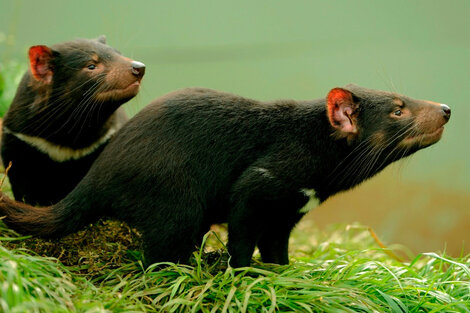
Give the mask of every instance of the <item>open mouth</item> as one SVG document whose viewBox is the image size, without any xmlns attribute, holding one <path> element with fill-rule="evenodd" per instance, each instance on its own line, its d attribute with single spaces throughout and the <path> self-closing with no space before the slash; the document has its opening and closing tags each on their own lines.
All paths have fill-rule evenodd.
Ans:
<svg viewBox="0 0 470 313">
<path fill-rule="evenodd" d="M 439 141 L 442 135 L 444 130 L 444 126 L 442 126 L 437 129 L 429 133 L 424 133 L 416 135 L 405 137 L 407 138 L 403 139 L 400 145 L 405 147 L 409 147 L 413 145 L 417 145 L 421 147 L 427 146 Z"/>
</svg>

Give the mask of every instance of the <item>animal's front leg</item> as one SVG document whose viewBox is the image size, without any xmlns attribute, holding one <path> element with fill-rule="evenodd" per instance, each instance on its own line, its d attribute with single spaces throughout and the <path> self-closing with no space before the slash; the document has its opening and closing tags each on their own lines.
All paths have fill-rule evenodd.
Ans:
<svg viewBox="0 0 470 313">
<path fill-rule="evenodd" d="M 299 191 L 292 191 L 293 187 L 288 181 L 282 180 L 280 176 L 263 169 L 263 171 L 258 167 L 251 167 L 243 174 L 234 186 L 231 198 L 232 205 L 229 215 L 229 240 L 228 247 L 231 258 L 230 264 L 235 267 L 248 266 L 257 243 L 264 262 L 283 264 L 288 263 L 288 241 L 291 230 L 304 214 L 298 212 L 308 201 L 308 197 Z"/>
<path fill-rule="evenodd" d="M 308 202 L 309 198 L 302 193 L 298 192 L 290 195 L 286 195 L 283 199 L 279 199 L 270 203 L 271 209 L 270 219 L 258 241 L 258 247 L 260 251 L 263 262 L 281 264 L 288 264 L 288 246 L 290 234 L 292 230 L 305 213 L 299 213 L 300 209 Z"/>
<path fill-rule="evenodd" d="M 236 206 L 232 208 L 229 218 L 229 223 L 228 227 L 229 233 L 228 250 L 231 257 L 230 261 L 230 265 L 234 267 L 240 267 L 249 266 L 257 241 L 261 235 L 262 231 L 257 214 L 254 214 L 256 209 L 245 202 L 240 201 Z"/>
</svg>

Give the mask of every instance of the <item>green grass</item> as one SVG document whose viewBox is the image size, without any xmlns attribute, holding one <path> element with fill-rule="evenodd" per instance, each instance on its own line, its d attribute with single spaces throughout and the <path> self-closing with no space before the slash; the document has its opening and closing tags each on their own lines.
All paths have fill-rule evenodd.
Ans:
<svg viewBox="0 0 470 313">
<path fill-rule="evenodd" d="M 132 250 L 119 260 L 119 266 L 110 262 L 107 267 L 86 271 L 87 263 L 77 259 L 75 264 L 64 265 L 55 258 L 42 257 L 20 245 L 32 239 L 20 238 L 4 226 L 0 227 L 1 243 L 9 246 L 10 250 L 0 246 L 0 307 L 2 312 L 248 312 L 470 312 L 470 260 L 468 256 L 455 259 L 433 253 L 419 255 L 409 263 L 402 263 L 389 256 L 383 249 L 377 247 L 367 228 L 353 225 L 322 232 L 314 228 L 307 235 L 304 229 L 297 230 L 292 237 L 294 254 L 290 266 L 263 265 L 255 255 L 253 267 L 236 269 L 227 267 L 227 254 L 224 249 L 209 253 L 200 250 L 195 252 L 191 265 L 160 264 L 144 269 Z M 86 262 L 88 253 L 102 254 L 101 258 L 106 259 L 116 251 L 116 242 L 109 241 L 106 248 L 97 251 L 94 244 L 68 247 L 83 254 Z M 297 238 L 301 242 L 310 241 L 319 242 L 316 246 L 308 247 L 309 251 L 298 251 Z M 212 250 L 218 239 L 210 232 L 206 242 L 213 242 L 205 249 Z M 114 228 L 119 229 L 123 227 L 120 223 L 115 223 Z M 100 228 L 108 225 L 102 224 L 89 228 Z M 39 254 L 45 252 L 33 245 Z M 61 241 L 48 243 L 61 246 Z M 223 236 L 225 232 L 218 230 L 219 236 Z"/>
</svg>

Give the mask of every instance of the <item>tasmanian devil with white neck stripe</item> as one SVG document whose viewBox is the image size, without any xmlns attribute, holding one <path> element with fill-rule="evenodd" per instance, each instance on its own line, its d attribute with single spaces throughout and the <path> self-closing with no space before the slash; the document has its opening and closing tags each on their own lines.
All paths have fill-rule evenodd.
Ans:
<svg viewBox="0 0 470 313">
<path fill-rule="evenodd" d="M 33 46 L 29 49 L 30 68 L 23 77 L 15 97 L 3 122 L 2 148 L 1 152 L 5 167 L 11 160 L 12 166 L 8 174 L 15 198 L 31 204 L 49 205 L 57 202 L 70 192 L 83 177 L 111 137 L 128 119 L 120 106 L 132 98 L 138 93 L 145 70 L 144 64 L 122 56 L 118 51 L 106 44 L 104 35 L 95 40 L 80 39 L 47 47 L 43 45 Z"/>
<path fill-rule="evenodd" d="M 6 215 L 4 221 L 13 228 L 23 233 L 49 237 L 63 236 L 103 216 L 107 216 L 123 220 L 138 228 L 143 234 L 146 263 L 163 261 L 186 262 L 212 223 L 228 222 L 229 234 L 228 248 L 232 266 L 249 266 L 255 246 L 259 248 L 263 261 L 282 264 L 288 263 L 288 241 L 291 230 L 304 214 L 302 209 L 309 199 L 305 191 L 314 190 L 313 196 L 321 202 L 340 191 L 349 189 L 374 175 L 388 165 L 438 141 L 450 116 L 449 106 L 428 101 L 418 100 L 396 94 L 349 85 L 343 88 L 333 88 L 324 99 L 305 101 L 286 100 L 282 101 L 262 102 L 208 89 L 192 88 L 175 92 L 156 100 L 129 121 L 119 132 L 97 159 L 86 176 L 68 196 L 54 206 L 35 208 L 9 199 L 4 195 L 0 201 L 0 215 Z"/>
</svg>

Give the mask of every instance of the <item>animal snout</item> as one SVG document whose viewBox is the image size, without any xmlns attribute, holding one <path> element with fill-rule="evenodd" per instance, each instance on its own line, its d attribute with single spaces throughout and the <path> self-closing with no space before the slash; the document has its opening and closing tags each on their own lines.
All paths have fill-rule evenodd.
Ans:
<svg viewBox="0 0 470 313">
<path fill-rule="evenodd" d="M 141 63 L 143 62 L 136 61 L 132 61 L 131 63 L 132 69 L 132 74 L 134 74 L 136 76 L 141 77 L 144 75 L 145 71 L 145 64 Z"/>
<path fill-rule="evenodd" d="M 451 115 L 451 111 L 450 107 L 445 104 L 441 104 L 442 112 L 443 110 L 444 118 L 447 120 L 449 120 Z"/>
</svg>

